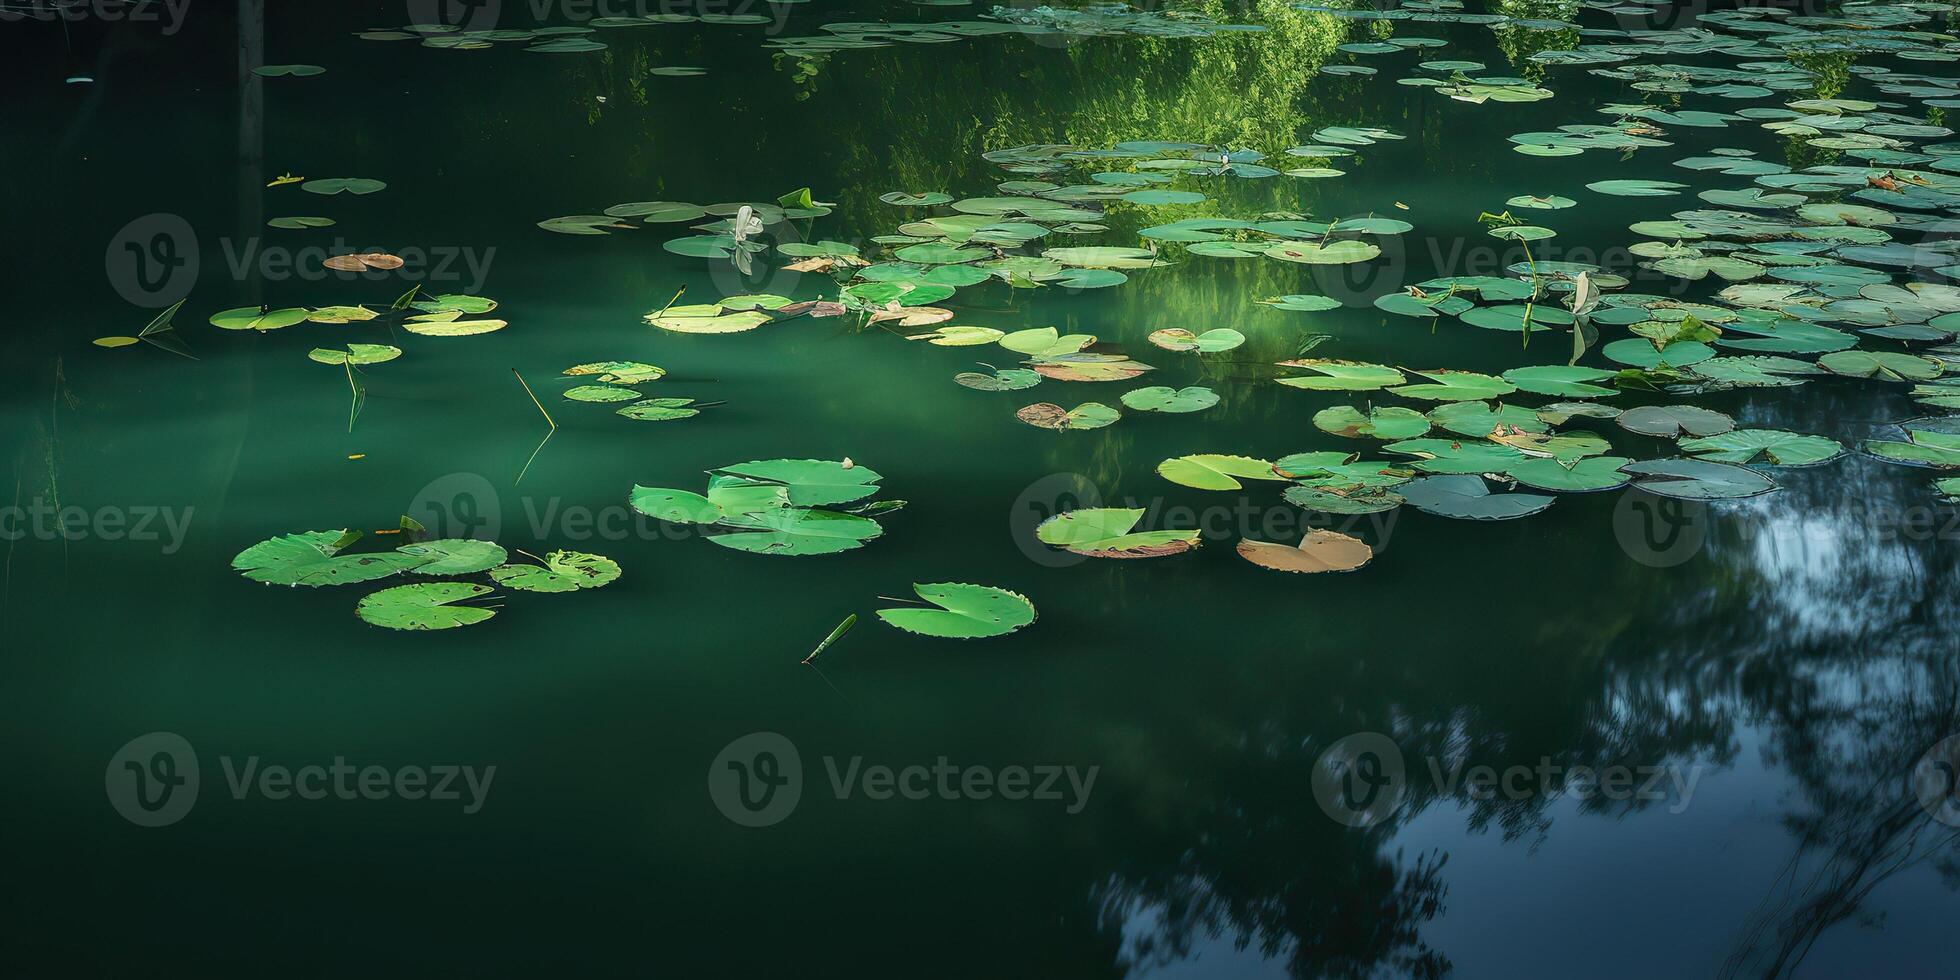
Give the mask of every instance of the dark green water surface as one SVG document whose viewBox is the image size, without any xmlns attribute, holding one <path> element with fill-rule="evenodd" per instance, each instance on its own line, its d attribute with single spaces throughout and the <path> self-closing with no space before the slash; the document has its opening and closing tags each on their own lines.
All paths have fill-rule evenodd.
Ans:
<svg viewBox="0 0 1960 980">
<path fill-rule="evenodd" d="M 1668 164 L 1722 145 L 1805 167 L 1756 122 L 1669 132 L 1674 147 L 1538 159 L 1511 152 L 1507 134 L 1604 120 L 1596 106 L 1649 98 L 1621 82 L 1522 60 L 1579 35 L 1401 23 L 1448 46 L 1362 61 L 1332 50 L 1381 30 L 1273 5 L 1214 13 L 1272 30 L 1207 38 L 973 38 L 837 52 L 815 65 L 774 57 L 764 42 L 834 21 L 976 19 L 986 8 L 816 3 L 766 8 L 781 27 L 684 23 L 599 32 L 605 52 L 449 51 L 353 36 L 410 20 L 401 3 L 192 4 L 175 33 L 140 24 L 6 22 L 5 37 L 5 499 L 80 509 L 88 529 L 7 541 L 0 727 L 15 754 L 7 795 L 5 955 L 14 976 L 1691 977 L 1940 977 L 1957 963 L 1954 830 L 1922 813 L 1906 780 L 1925 751 L 1960 728 L 1956 514 L 1928 487 L 1934 473 L 1860 456 L 1775 474 L 1775 494 L 1685 509 L 1626 491 L 1571 495 L 1523 522 L 1458 522 L 1414 511 L 1333 521 L 1378 549 L 1360 572 L 1296 577 L 1250 566 L 1233 545 L 1305 530 L 1273 483 L 1220 494 L 1170 484 L 1154 471 L 1169 456 L 1372 449 L 1313 428 L 1314 412 L 1352 399 L 1271 382 L 1308 332 L 1333 335 L 1312 356 L 1485 371 L 1564 362 L 1570 343 L 1382 314 L 1367 300 L 1398 284 L 1518 262 L 1475 221 L 1517 194 L 1567 194 L 1580 206 L 1525 216 L 1560 232 L 1539 253 L 1637 275 L 1626 226 L 1697 202 L 1599 196 L 1581 185 L 1613 177 L 1748 186 Z M 1111 209 L 1111 234 L 1054 244 L 1136 244 L 1135 228 L 1203 214 L 1393 215 L 1413 223 L 1365 284 L 1286 262 L 1189 257 L 1103 290 L 972 285 L 947 302 L 960 324 L 1087 333 L 1158 368 L 1144 383 L 1212 386 L 1224 401 L 1199 415 L 1132 414 L 1097 432 L 1044 432 L 1014 419 L 1032 401 L 1113 403 L 1126 384 L 1045 383 L 1024 393 L 968 391 L 951 375 L 1015 358 L 997 347 L 936 347 L 846 318 L 799 319 L 728 337 L 669 334 L 641 321 L 685 284 L 689 303 L 745 291 L 833 297 L 827 276 L 734 272 L 661 250 L 678 225 L 587 238 L 546 233 L 535 222 L 633 200 L 768 201 L 804 185 L 836 208 L 799 231 L 863 245 L 917 215 L 878 202 L 890 190 L 986 195 L 1010 175 L 980 153 L 1018 144 L 1180 140 L 1281 151 L 1327 125 L 1386 125 L 1409 138 L 1359 149 L 1339 179 L 1185 180 L 1207 205 Z M 386 529 L 411 512 L 449 516 L 511 548 L 599 551 L 625 569 L 613 586 L 571 595 L 508 594 L 490 622 L 444 633 L 387 632 L 351 615 L 370 585 L 288 590 L 245 581 L 230 558 L 274 534 L 324 528 Z M 791 559 L 730 551 L 626 510 L 632 485 L 701 489 L 704 470 L 749 459 L 847 457 L 884 475 L 884 537 L 848 554 Z M 1822 434 L 1852 446 L 1923 410 L 1897 384 L 1831 380 L 1695 396 L 1744 425 Z M 438 339 L 362 324 L 229 333 L 205 322 L 227 307 L 387 303 L 412 286 L 495 297 L 504 331 Z M 263 766 L 496 767 L 480 800 L 236 797 L 226 772 Z M 872 615 L 920 581 L 994 584 L 1030 596 L 1041 618 L 1014 636 L 961 643 L 902 634 Z M 1147 527 L 1203 527 L 1206 547 L 1159 561 L 1074 560 L 1032 540 L 1034 523 L 1089 496 L 1152 510 Z M 744 828 L 723 815 L 707 784 L 725 746 L 750 732 L 779 732 L 800 756 L 801 801 L 777 824 Z M 830 777 L 868 767 L 1067 768 L 1094 782 L 1053 799 L 836 792 Z M 1408 773 L 1400 808 L 1365 828 L 1330 819 L 1310 777 L 1330 745 L 1372 731 L 1396 744 Z M 138 827 L 114 807 L 117 751 L 149 732 L 181 735 L 200 764 L 196 807 L 166 827 Z M 655 392 L 727 403 L 681 423 L 637 423 L 558 396 L 565 366 L 612 358 L 665 366 Z M 1471 105 L 1393 82 L 1428 58 L 1473 59 L 1555 90 L 1544 102 Z M 129 227 L 163 219 L 191 229 L 187 279 L 130 286 Z M 346 376 L 304 355 L 346 341 L 396 343 L 408 353 L 362 373 L 369 396 L 350 434 Z M 367 249 L 456 257 L 447 268 L 320 278 L 322 254 Z M 89 341 L 139 330 L 170 291 L 188 358 Z M 1249 343 L 1205 360 L 1150 347 L 1151 330 L 1228 326 Z M 1588 796 L 1572 768 L 1661 773 L 1656 800 Z M 1435 766 L 1531 770 L 1523 792 L 1486 798 L 1431 775 Z M 283 173 L 384 179 L 381 194 L 323 197 L 266 184 Z M 1493 5 L 1503 13 L 1625 27 L 1609 14 L 1552 3 Z M 1670 443 L 1601 424 L 1619 456 L 1672 456 Z M 1274 310 L 1256 299 L 1323 292 L 1349 304 L 1320 314 Z M 797 661 L 848 613 L 861 621 L 812 671 Z M 317 77 L 254 78 L 241 62 L 325 66 Z M 1722 285 L 1647 278 L 1632 288 L 1701 298 Z M 279 215 L 332 215 L 331 229 L 268 230 Z M 547 431 L 510 369 L 529 380 L 561 427 Z M 1381 67 L 1373 79 L 1316 73 L 1352 61 Z M 504 27 L 534 27 L 533 9 L 506 1 Z M 702 66 L 701 77 L 648 76 L 659 65 Z"/>
</svg>

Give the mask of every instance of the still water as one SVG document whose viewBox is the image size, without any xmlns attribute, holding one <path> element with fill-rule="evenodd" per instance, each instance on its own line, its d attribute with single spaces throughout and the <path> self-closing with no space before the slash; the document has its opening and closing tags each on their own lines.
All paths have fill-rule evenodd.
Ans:
<svg viewBox="0 0 1960 980">
<path fill-rule="evenodd" d="M 987 7 L 817 2 L 747 7 L 768 23 L 677 22 L 598 30 L 603 51 L 459 50 L 355 36 L 441 15 L 438 3 L 196 4 L 163 18 L 2 24 L 10 271 L 4 411 L 13 505 L 6 548 L 4 730 L 13 754 L 7 944 L 29 975 L 646 975 L 1329 977 L 1937 977 L 1956 962 L 1954 832 L 1912 798 L 1914 764 L 1960 724 L 1956 515 L 1929 486 L 1936 474 L 1855 451 L 1925 409 L 1903 384 L 1833 378 L 1692 396 L 1744 426 L 1825 436 L 1855 450 L 1819 467 L 1772 468 L 1776 492 L 1701 505 L 1625 490 L 1569 494 L 1525 521 L 1457 521 L 1415 509 L 1312 520 L 1368 542 L 1374 559 L 1351 574 L 1283 575 L 1239 558 L 1238 540 L 1296 541 L 1309 522 L 1270 482 L 1220 494 L 1163 480 L 1157 464 L 1190 453 L 1381 452 L 1316 428 L 1315 412 L 1389 396 L 1278 386 L 1273 362 L 1304 356 L 1488 372 L 1569 359 L 1568 331 L 1532 337 L 1377 310 L 1373 297 L 1443 275 L 1497 275 L 1526 256 L 1478 221 L 1521 194 L 1579 199 L 1523 218 L 1556 229 L 1534 258 L 1589 263 L 1653 293 L 1701 301 L 1725 285 L 1642 274 L 1628 227 L 1701 202 L 1590 193 L 1604 178 L 1747 187 L 1670 161 L 1727 147 L 1793 167 L 1846 162 L 1742 120 L 1724 128 L 1665 127 L 1671 147 L 1534 158 L 1505 136 L 1609 120 L 1597 107 L 1625 102 L 1713 109 L 1876 94 L 1856 63 L 1952 77 L 1951 63 L 1845 54 L 1810 87 L 1744 103 L 1649 91 L 1533 56 L 1643 23 L 1572 3 L 1494 3 L 1480 10 L 1551 26 L 1362 21 L 1270 3 L 1202 8 L 1215 22 L 1265 28 L 1195 36 L 958 34 L 802 55 L 771 46 L 843 22 L 980 20 Z M 1205 204 L 1110 205 L 1106 232 L 1056 244 L 1136 247 L 1140 228 L 1201 216 L 1399 217 L 1371 270 L 1189 254 L 1104 289 L 973 284 L 942 303 L 965 325 L 1085 334 L 1156 368 L 1144 383 L 1212 388 L 1220 404 L 1192 415 L 1133 412 L 1097 431 L 1044 431 L 1014 417 L 1033 401 L 1116 403 L 1124 384 L 1045 381 L 1029 392 L 970 391 L 953 374 L 1018 364 L 1017 353 L 906 340 L 920 328 L 807 316 L 728 336 L 655 330 L 645 313 L 744 292 L 835 299 L 831 277 L 674 254 L 685 224 L 561 236 L 537 223 L 632 201 L 767 202 L 806 186 L 831 212 L 790 222 L 797 237 L 859 246 L 936 210 L 881 203 L 887 192 L 983 196 L 1017 174 L 981 154 L 1027 144 L 1177 141 L 1263 151 L 1270 165 L 1329 125 L 1401 133 L 1327 162 L 1339 178 L 1179 176 Z M 233 555 L 275 535 L 318 529 L 394 530 L 404 513 L 535 554 L 573 548 L 616 560 L 619 581 L 573 594 L 502 593 L 494 618 L 466 629 L 398 633 L 351 615 L 372 585 L 274 589 L 232 571 Z M 883 536 L 847 554 L 783 558 L 723 548 L 627 509 L 632 486 L 698 489 L 714 467 L 775 458 L 849 460 L 882 474 Z M 387 304 L 413 287 L 494 298 L 508 328 L 472 337 L 419 337 L 395 320 L 227 332 L 207 320 L 228 308 Z M 984 583 L 1028 596 L 1040 619 L 1009 636 L 960 642 L 901 633 L 873 615 L 932 582 Z M 1033 527 L 1062 509 L 1146 507 L 1146 528 L 1200 528 L 1206 547 L 1158 560 L 1089 560 L 1037 542 Z M 655 394 L 715 403 L 678 422 L 638 422 L 562 396 L 566 366 L 611 359 L 660 365 Z M 1435 59 L 1473 60 L 1556 93 L 1540 101 L 1468 103 L 1394 80 Z M 365 395 L 350 431 L 350 372 L 306 353 L 351 342 L 399 345 L 405 356 L 358 372 Z M 578 26 L 604 10 L 504 3 L 474 29 Z M 1147 334 L 1233 327 L 1246 343 L 1205 357 L 1157 349 Z M 118 788 L 131 773 L 196 795 L 164 824 Z M 709 789 L 730 761 L 776 808 L 763 818 Z M 1635 460 L 1678 455 L 1671 441 L 1579 419 Z M 103 348 L 184 297 L 171 343 Z M 326 274 L 320 259 L 352 251 L 400 255 L 401 270 Z M 383 180 L 385 191 L 316 197 L 283 176 Z M 1442 46 L 1360 58 L 1337 48 L 1393 36 L 1436 38 Z M 1348 780 L 1316 773 L 1338 747 L 1373 750 Z M 861 620 L 810 668 L 797 663 L 848 614 Z M 1342 306 L 1301 313 L 1259 299 L 1328 294 Z M 1736 57 L 1694 52 L 1646 60 L 1733 67 Z M 1667 392 L 1626 391 L 1613 405 L 1677 404 Z M 325 74 L 252 75 L 258 65 L 320 65 Z M 292 215 L 332 217 L 330 228 L 268 228 Z M 1692 4 L 1651 26 L 1694 28 Z"/>
</svg>

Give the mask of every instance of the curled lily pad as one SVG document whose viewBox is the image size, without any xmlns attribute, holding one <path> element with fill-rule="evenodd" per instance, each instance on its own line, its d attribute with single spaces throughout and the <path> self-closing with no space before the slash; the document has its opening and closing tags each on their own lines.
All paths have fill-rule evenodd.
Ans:
<svg viewBox="0 0 1960 980">
<path fill-rule="evenodd" d="M 1219 396 L 1209 388 L 1194 386 L 1178 389 L 1162 386 L 1150 386 L 1125 392 L 1121 397 L 1122 404 L 1134 410 L 1173 413 L 1187 413 L 1201 411 L 1219 403 Z"/>
<path fill-rule="evenodd" d="M 1241 456 L 1217 454 L 1196 454 L 1164 460 L 1157 468 L 1157 472 L 1167 480 L 1188 487 L 1207 490 L 1233 490 L 1242 488 L 1241 479 L 1278 480 L 1285 479 L 1274 470 L 1274 464 L 1270 461 Z"/>
<path fill-rule="evenodd" d="M 1036 529 L 1036 538 L 1046 544 L 1090 557 L 1115 558 L 1149 558 L 1179 554 L 1197 547 L 1200 542 L 1200 532 L 1171 530 L 1138 532 L 1133 530 L 1146 512 L 1140 508 L 1093 508 L 1063 512 L 1042 522 Z"/>
<path fill-rule="evenodd" d="M 1152 332 L 1148 337 L 1149 342 L 1163 349 L 1181 352 L 1217 353 L 1231 350 L 1243 344 L 1246 338 L 1240 331 L 1229 328 L 1215 328 L 1198 335 L 1184 328 L 1167 328 Z"/>
<path fill-rule="evenodd" d="M 1700 459 L 1672 458 L 1632 462 L 1622 467 L 1622 471 L 1634 476 L 1633 486 L 1651 493 L 1679 499 L 1700 500 L 1744 498 L 1776 490 L 1778 484 L 1746 466 Z"/>
<path fill-rule="evenodd" d="M 1280 571 L 1299 573 L 1345 572 L 1359 569 L 1370 562 L 1374 554 L 1373 549 L 1359 538 L 1329 530 L 1313 530 L 1306 533 L 1298 545 L 1292 545 L 1246 540 L 1240 541 L 1236 549 L 1239 555 L 1254 564 Z"/>
<path fill-rule="evenodd" d="M 1515 368 L 1505 371 L 1501 377 L 1521 391 L 1557 397 L 1586 399 L 1613 396 L 1616 391 L 1594 383 L 1612 378 L 1615 373 L 1605 370 L 1573 366 L 1547 365 Z"/>
<path fill-rule="evenodd" d="M 1102 428 L 1119 420 L 1121 414 L 1114 409 L 1100 403 L 1088 402 L 1070 411 L 1052 403 L 1039 403 L 1027 406 L 1017 411 L 1015 416 L 1021 421 L 1035 427 L 1059 430 Z"/>
<path fill-rule="evenodd" d="M 489 595 L 492 590 L 488 586 L 463 582 L 430 582 L 395 586 L 363 597 L 356 606 L 356 615 L 369 624 L 397 630 L 425 630 L 446 629 L 479 623 L 496 615 L 493 609 L 456 604 Z"/>
<path fill-rule="evenodd" d="M 1371 390 L 1402 383 L 1407 379 L 1400 371 L 1383 365 L 1352 361 L 1324 359 L 1302 359 L 1280 362 L 1278 366 L 1304 368 L 1318 373 L 1310 376 L 1284 377 L 1277 379 L 1280 384 L 1308 390 Z"/>
<path fill-rule="evenodd" d="M 879 617 L 890 625 L 909 632 L 935 637 L 961 639 L 981 638 L 1008 635 L 1034 622 L 1037 615 L 1033 604 L 1025 596 L 996 587 L 959 583 L 914 584 L 915 593 L 940 608 L 934 609 L 903 608 L 878 610 Z"/>
<path fill-rule="evenodd" d="M 489 573 L 494 580 L 505 587 L 522 591 L 556 593 L 601 587 L 618 579 L 622 573 L 618 563 L 601 555 L 559 549 L 546 554 L 542 565 L 526 564 L 507 564 L 491 569 Z"/>
<path fill-rule="evenodd" d="M 1430 384 L 1411 384 L 1389 389 L 1391 393 L 1418 399 L 1443 401 L 1496 399 L 1518 390 L 1512 384 L 1499 378 L 1473 372 L 1447 369 L 1416 372 L 1430 380 Z"/>
</svg>

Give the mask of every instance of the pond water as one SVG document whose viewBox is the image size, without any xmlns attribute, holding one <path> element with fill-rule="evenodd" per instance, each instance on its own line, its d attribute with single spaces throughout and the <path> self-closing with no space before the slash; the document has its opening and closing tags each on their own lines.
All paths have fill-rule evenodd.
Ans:
<svg viewBox="0 0 1960 980">
<path fill-rule="evenodd" d="M 1279 977 L 1945 976 L 1955 958 L 1956 808 L 1940 765 L 1960 753 L 1959 520 L 1936 481 L 1960 461 L 1945 414 L 1953 270 L 1955 43 L 1911 4 L 1816 7 L 1772 18 L 1722 5 L 1428 4 L 1384 19 L 1274 3 L 1123 12 L 876 2 L 773 5 L 247 3 L 5 24 L 11 278 L 5 733 L 17 747 L 9 947 L 72 973 L 374 973 Z M 391 554 L 405 514 L 436 536 L 498 541 L 514 564 L 566 549 L 616 561 L 618 580 L 550 595 L 466 571 L 490 617 L 442 631 L 384 629 L 354 615 L 364 596 L 436 575 L 274 589 L 234 571 L 234 556 L 287 533 L 368 531 L 346 554 Z M 851 461 L 789 482 L 844 509 L 878 498 L 876 538 L 829 555 L 836 541 L 789 529 L 749 549 L 711 540 L 736 529 L 649 519 L 628 505 L 635 486 L 703 493 L 713 469 L 772 459 Z M 1006 635 L 946 640 L 887 625 L 918 583 L 979 583 L 1026 597 L 1039 619 Z M 858 254 L 889 287 L 843 289 L 842 316 L 761 314 L 741 333 L 664 329 L 644 319 L 742 295 L 836 302 Z M 1036 529 L 1061 512 L 1139 507 L 1164 555 L 1120 561 L 1050 547 Z M 697 416 L 653 422 L 565 396 L 573 364 L 657 364 L 637 396 L 694 399 Z M 1664 468 L 1647 492 L 1598 460 L 1753 452 L 1752 436 L 1677 446 L 1670 425 L 1774 434 L 1747 467 Z M 221 312 L 357 306 L 374 319 L 220 330 Z M 1293 543 L 1313 529 L 1343 534 L 1274 561 L 1364 568 L 1298 575 L 1248 562 L 1241 541 Z M 1016 418 L 1029 404 L 1111 406 L 1113 425 L 1055 431 Z M 1395 438 L 1347 437 L 1325 409 L 1403 408 Z M 1136 410 L 1126 390 L 1205 387 L 1217 404 L 1186 413 Z M 1362 362 L 1348 391 L 1293 387 L 1299 359 Z M 1602 294 L 1576 372 L 1503 373 L 1572 361 L 1574 290 Z M 1036 363 L 1048 376 L 1024 390 L 973 390 L 953 376 Z M 1435 368 L 1475 372 L 1469 397 L 1388 392 Z M 1167 328 L 1242 334 L 1227 351 L 1168 351 L 1148 338 Z M 354 252 L 400 257 L 400 269 L 327 273 L 321 261 Z M 402 351 L 358 368 L 308 358 L 350 343 Z M 1017 352 L 960 326 L 1058 334 Z M 763 227 L 737 244 L 719 222 L 747 202 Z M 426 331 L 490 318 L 508 325 L 463 337 Z M 849 615 L 858 622 L 808 666 L 798 663 Z M 182 298 L 168 331 L 131 335 Z M 510 35 L 400 31 L 410 21 Z"/>
</svg>

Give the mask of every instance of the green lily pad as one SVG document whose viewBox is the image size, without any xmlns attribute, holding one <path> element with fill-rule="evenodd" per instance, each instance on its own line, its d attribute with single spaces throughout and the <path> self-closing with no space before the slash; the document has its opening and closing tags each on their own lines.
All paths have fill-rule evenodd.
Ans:
<svg viewBox="0 0 1960 980">
<path fill-rule="evenodd" d="M 693 417 L 699 415 L 699 409 L 692 407 L 696 399 L 676 397 L 658 397 L 637 402 L 617 409 L 616 414 L 638 421 L 669 421 Z"/>
<path fill-rule="evenodd" d="M 1515 368 L 1505 371 L 1501 377 L 1521 391 L 1556 397 L 1588 399 L 1612 396 L 1617 391 L 1591 383 L 1614 378 L 1614 372 L 1592 368 L 1557 365 L 1546 365 Z"/>
<path fill-rule="evenodd" d="M 883 529 L 876 521 L 862 516 L 800 506 L 767 509 L 722 517 L 721 526 L 738 529 L 740 533 L 728 533 L 711 536 L 708 540 L 722 547 L 766 555 L 802 556 L 834 553 L 861 548 L 867 542 L 880 536 Z"/>
<path fill-rule="evenodd" d="M 1201 411 L 1217 405 L 1220 397 L 1211 389 L 1199 386 L 1176 389 L 1166 386 L 1153 386 L 1130 390 L 1122 394 L 1121 401 L 1125 406 L 1134 410 L 1173 413 L 1187 413 Z"/>
<path fill-rule="evenodd" d="M 1945 363 L 1935 358 L 1901 353 L 1854 350 L 1846 350 L 1826 354 L 1818 359 L 1819 366 L 1832 373 L 1850 377 L 1869 378 L 1890 381 L 1929 381 L 1944 373 Z"/>
<path fill-rule="evenodd" d="M 1314 415 L 1313 424 L 1322 431 L 1350 438 L 1373 438 L 1387 440 L 1399 440 L 1415 438 L 1430 430 L 1430 422 L 1425 416 L 1411 409 L 1399 407 L 1373 407 L 1365 415 L 1353 406 L 1341 405 L 1324 409 Z"/>
<path fill-rule="evenodd" d="M 1672 498 L 1694 500 L 1737 499 L 1769 492 L 1778 488 L 1774 481 L 1750 468 L 1734 464 L 1699 459 L 1671 458 L 1633 462 L 1622 467 L 1623 472 L 1634 475 L 1633 486 L 1651 493 Z"/>
<path fill-rule="evenodd" d="M 1637 407 L 1621 413 L 1616 420 L 1621 427 L 1636 433 L 1665 438 L 1677 438 L 1684 435 L 1702 437 L 1712 436 L 1728 432 L 1734 428 L 1734 420 L 1726 414 L 1689 405 L 1658 405 Z"/>
<path fill-rule="evenodd" d="M 955 382 L 971 389 L 987 391 L 1001 391 L 1020 390 L 1033 387 L 1041 381 L 1041 375 L 1031 370 L 1015 368 L 1011 369 L 997 369 L 991 374 L 965 372 L 954 375 Z"/>
<path fill-rule="evenodd" d="M 633 389 L 606 385 L 583 385 L 567 389 L 562 396 L 571 400 L 587 402 L 609 402 L 630 401 L 641 397 L 641 393 Z"/>
<path fill-rule="evenodd" d="M 612 559 L 595 554 L 565 550 L 546 553 L 543 565 L 521 564 L 507 564 L 490 570 L 489 574 L 500 585 L 520 591 L 558 593 L 601 587 L 618 579 L 621 574 L 620 566 Z"/>
<path fill-rule="evenodd" d="M 1119 420 L 1121 414 L 1109 406 L 1095 402 L 1087 402 L 1070 411 L 1052 403 L 1039 403 L 1027 406 L 1017 411 L 1016 416 L 1020 421 L 1035 427 L 1056 430 L 1094 429 L 1105 427 Z"/>
<path fill-rule="evenodd" d="M 468 539 L 439 539 L 401 546 L 397 551 L 418 560 L 411 570 L 423 575 L 459 575 L 485 571 L 504 563 L 508 556 L 504 549 L 493 542 Z"/>
<path fill-rule="evenodd" d="M 343 350 L 316 348 L 309 352 L 308 358 L 319 363 L 338 366 L 348 364 L 359 366 L 386 362 L 402 356 L 401 349 L 393 346 L 372 344 L 350 344 Z"/>
<path fill-rule="evenodd" d="M 369 581 L 401 573 L 421 563 L 421 557 L 400 552 L 390 552 L 341 555 L 341 551 L 360 538 L 362 533 L 344 530 L 302 532 L 277 536 L 246 549 L 233 558 L 232 567 L 252 580 L 268 584 L 315 587 Z"/>
<path fill-rule="evenodd" d="M 356 606 L 356 615 L 369 624 L 397 630 L 425 630 L 446 629 L 479 623 L 496 615 L 492 609 L 454 604 L 489 595 L 492 590 L 488 586 L 463 582 L 430 582 L 397 586 L 376 592 L 362 598 Z"/>
<path fill-rule="evenodd" d="M 1198 489 L 1211 490 L 1233 490 L 1243 488 L 1240 479 L 1279 480 L 1285 479 L 1274 470 L 1274 464 L 1270 461 L 1241 456 L 1216 454 L 1196 454 L 1164 460 L 1157 468 L 1159 475 L 1174 483 Z"/>
<path fill-rule="evenodd" d="M 1551 458 L 1530 459 L 1509 468 L 1504 472 L 1524 486 L 1542 490 L 1573 492 L 1591 492 L 1615 489 L 1625 485 L 1629 479 L 1619 468 L 1632 461 L 1626 457 L 1608 456 L 1596 456 L 1567 461 Z"/>
<path fill-rule="evenodd" d="M 1502 397 L 1517 390 L 1512 384 L 1499 378 L 1473 372 L 1448 369 L 1438 369 L 1433 371 L 1418 371 L 1414 373 L 1431 380 L 1431 384 L 1412 384 L 1388 389 L 1392 393 L 1415 399 L 1446 401 L 1488 400 Z"/>
<path fill-rule="evenodd" d="M 1276 379 L 1282 385 L 1309 390 L 1332 391 L 1372 390 L 1404 382 L 1406 378 L 1399 370 L 1382 365 L 1352 361 L 1325 359 L 1302 359 L 1280 362 L 1278 366 L 1305 368 L 1319 373 L 1310 376 L 1283 377 Z"/>
<path fill-rule="evenodd" d="M 209 322 L 213 325 L 224 329 L 237 330 L 254 330 L 263 331 L 282 328 L 306 321 L 308 317 L 307 310 L 300 308 L 290 308 L 270 310 L 260 307 L 249 307 L 223 311 L 212 316 Z"/>
<path fill-rule="evenodd" d="M 916 594 L 940 608 L 936 609 L 903 608 L 878 610 L 879 617 L 892 626 L 917 634 L 943 638 L 968 639 L 1007 635 L 1033 623 L 1037 615 L 1033 604 L 1025 596 L 995 587 L 958 583 L 914 584 Z"/>
<path fill-rule="evenodd" d="M 1042 522 L 1036 529 L 1036 537 L 1043 543 L 1089 557 L 1116 558 L 1142 558 L 1161 557 L 1186 552 L 1200 545 L 1200 532 L 1171 530 L 1140 532 L 1133 531 L 1146 512 L 1141 508 L 1093 508 L 1063 512 Z"/>
<path fill-rule="evenodd" d="M 1732 431 L 1708 437 L 1681 439 L 1678 444 L 1682 450 L 1698 458 L 1741 464 L 1750 463 L 1761 457 L 1775 466 L 1803 466 L 1827 462 L 1841 456 L 1845 451 L 1842 445 L 1826 437 L 1769 429 L 1737 429 Z"/>
<path fill-rule="evenodd" d="M 1520 492 L 1492 493 L 1484 480 L 1477 475 L 1445 475 L 1420 478 L 1402 485 L 1397 491 L 1409 504 L 1426 513 L 1449 518 L 1476 520 L 1505 520 L 1526 517 L 1543 511 L 1555 502 L 1555 497 Z"/>
<path fill-rule="evenodd" d="M 1387 451 L 1414 456 L 1413 467 L 1428 474 L 1477 474 L 1503 471 L 1527 458 L 1523 453 L 1510 447 L 1482 441 L 1433 438 L 1418 438 L 1389 444 L 1384 447 Z"/>
<path fill-rule="evenodd" d="M 1229 328 L 1215 328 L 1198 335 L 1184 328 L 1167 328 L 1152 332 L 1147 339 L 1154 345 L 1167 350 L 1182 352 L 1217 353 L 1231 350 L 1243 344 L 1246 338 L 1240 331 Z"/>
<path fill-rule="evenodd" d="M 366 195 L 386 189 L 387 185 L 384 181 L 365 178 L 332 178 L 303 181 L 300 186 L 301 191 L 324 195 L 331 195 L 345 193 L 356 195 Z"/>
</svg>

